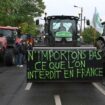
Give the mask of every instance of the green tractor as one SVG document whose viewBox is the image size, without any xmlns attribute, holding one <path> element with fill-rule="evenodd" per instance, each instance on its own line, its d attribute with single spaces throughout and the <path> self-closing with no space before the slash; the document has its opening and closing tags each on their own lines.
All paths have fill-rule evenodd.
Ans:
<svg viewBox="0 0 105 105">
<path fill-rule="evenodd" d="M 45 42 L 48 46 L 52 47 L 57 46 L 61 47 L 59 46 L 62 46 L 76 47 L 80 46 L 79 39 L 80 41 L 80 36 L 78 34 L 78 30 L 77 26 L 79 18 L 74 16 L 66 16 L 62 15 L 60 16 L 51 16 L 45 17 L 45 31 L 44 29 L 45 33 Z"/>
</svg>

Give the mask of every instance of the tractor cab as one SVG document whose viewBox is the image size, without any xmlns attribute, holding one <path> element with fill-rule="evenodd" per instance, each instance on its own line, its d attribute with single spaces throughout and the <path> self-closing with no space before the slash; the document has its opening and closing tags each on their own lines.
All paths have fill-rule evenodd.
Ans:
<svg viewBox="0 0 105 105">
<path fill-rule="evenodd" d="M 77 45 L 78 43 L 78 37 L 79 39 L 77 32 L 78 32 L 77 29 L 77 25 L 79 18 L 74 16 L 48 16 L 47 18 L 46 16 L 45 23 L 45 31 L 48 41 L 48 45 L 51 46 L 61 46 L 61 44 L 62 44 L 66 46 L 70 46 L 74 47 L 79 45 Z"/>
<path fill-rule="evenodd" d="M 6 27 L 0 26 L 0 33 L 1 37 L 5 37 L 7 41 L 7 46 L 9 47 L 13 47 L 13 46 L 15 42 L 15 40 L 18 35 L 18 28 L 17 27 L 5 26 Z"/>
</svg>

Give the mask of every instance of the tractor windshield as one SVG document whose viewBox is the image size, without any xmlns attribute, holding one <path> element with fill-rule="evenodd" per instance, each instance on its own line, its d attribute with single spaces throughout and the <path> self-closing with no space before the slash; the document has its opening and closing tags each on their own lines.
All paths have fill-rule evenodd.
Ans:
<svg viewBox="0 0 105 105">
<path fill-rule="evenodd" d="M 52 21 L 51 19 L 50 26 L 50 30 L 53 34 L 54 36 L 59 37 L 72 37 L 72 36 L 76 31 L 76 21 L 75 20 L 65 19 L 53 19 Z"/>
<path fill-rule="evenodd" d="M 0 34 L 2 37 L 6 37 L 8 46 L 12 46 L 14 44 L 16 36 L 18 35 L 16 30 L 3 29 L 0 29 Z"/>
<path fill-rule="evenodd" d="M 16 37 L 17 36 L 17 32 L 14 30 L 9 30 L 5 29 L 7 30 L 3 29 L 0 29 L 0 34 L 1 34 L 6 37 Z"/>
</svg>

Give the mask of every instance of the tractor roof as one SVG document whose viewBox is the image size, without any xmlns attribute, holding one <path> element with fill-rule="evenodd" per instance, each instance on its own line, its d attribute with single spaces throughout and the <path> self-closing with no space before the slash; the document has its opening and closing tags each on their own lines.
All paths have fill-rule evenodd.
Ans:
<svg viewBox="0 0 105 105">
<path fill-rule="evenodd" d="M 0 26 L 0 29 L 11 30 L 17 30 L 19 28 L 17 27 L 6 26 Z"/>
<path fill-rule="evenodd" d="M 75 20 L 79 20 L 79 18 L 75 16 L 71 16 L 61 15 L 56 15 L 52 16 L 48 16 L 47 19 L 70 19 Z"/>
</svg>

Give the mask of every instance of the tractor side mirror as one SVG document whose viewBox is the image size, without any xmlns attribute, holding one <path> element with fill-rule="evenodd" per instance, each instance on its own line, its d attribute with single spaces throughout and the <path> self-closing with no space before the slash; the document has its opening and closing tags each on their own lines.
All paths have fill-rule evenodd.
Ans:
<svg viewBox="0 0 105 105">
<path fill-rule="evenodd" d="M 36 25 L 39 25 L 39 20 L 36 20 Z"/>
<path fill-rule="evenodd" d="M 86 23 L 88 25 L 90 25 L 90 20 L 87 20 Z"/>
</svg>

